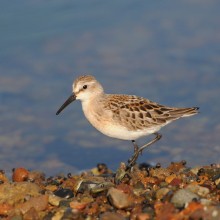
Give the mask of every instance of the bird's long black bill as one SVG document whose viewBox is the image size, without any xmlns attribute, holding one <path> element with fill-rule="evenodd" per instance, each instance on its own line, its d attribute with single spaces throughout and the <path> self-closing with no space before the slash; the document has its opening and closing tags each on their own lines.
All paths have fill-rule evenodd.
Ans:
<svg viewBox="0 0 220 220">
<path fill-rule="evenodd" d="M 57 115 L 66 107 L 72 102 L 75 100 L 76 100 L 76 96 L 75 93 L 72 93 L 72 94 L 60 108 L 57 112 L 56 115 Z"/>
</svg>

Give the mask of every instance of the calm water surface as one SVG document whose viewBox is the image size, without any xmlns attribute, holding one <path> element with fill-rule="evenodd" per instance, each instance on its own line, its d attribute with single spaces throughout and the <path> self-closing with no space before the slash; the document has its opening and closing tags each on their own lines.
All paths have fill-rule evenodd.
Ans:
<svg viewBox="0 0 220 220">
<path fill-rule="evenodd" d="M 37 169 L 44 172 L 48 175 L 54 175 L 60 172 L 76 172 L 80 170 L 93 168 L 98 163 L 104 162 L 114 171 L 119 165 L 121 161 L 126 161 L 133 153 L 133 146 L 131 142 L 112 139 L 101 134 L 92 127 L 85 118 L 81 109 L 81 103 L 77 101 L 73 103 L 57 117 L 55 113 L 71 93 L 72 82 L 79 76 L 87 74 L 94 76 L 103 86 L 106 93 L 131 94 L 138 95 L 168 106 L 183 107 L 200 106 L 201 114 L 176 121 L 161 130 L 163 138 L 143 152 L 143 156 L 139 158 L 138 162 L 161 163 L 164 168 L 172 161 L 186 160 L 189 166 L 206 165 L 214 162 L 220 163 L 219 155 L 220 151 L 220 103 L 219 99 L 220 91 L 220 2 L 216 0 L 203 1 L 197 0 L 180 2 L 172 0 L 161 2 L 141 0 L 137 1 L 72 1 L 68 0 L 58 1 L 20 1 L 1 1 L 0 6 L 0 141 L 0 168 L 6 170 L 6 174 L 10 176 L 12 168 L 22 166 L 31 170 Z M 136 141 L 140 146 L 152 140 L 154 135 Z"/>
</svg>

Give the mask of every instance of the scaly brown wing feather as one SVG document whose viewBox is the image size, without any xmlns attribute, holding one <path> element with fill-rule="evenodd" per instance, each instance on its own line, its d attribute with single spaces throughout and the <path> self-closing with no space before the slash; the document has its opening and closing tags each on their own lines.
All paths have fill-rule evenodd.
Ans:
<svg viewBox="0 0 220 220">
<path fill-rule="evenodd" d="M 167 123 L 177 119 L 181 117 L 193 115 L 199 113 L 195 110 L 199 109 L 197 107 L 187 108 L 177 108 L 167 107 L 156 103 L 147 99 L 141 97 L 130 95 L 110 95 L 109 99 L 105 106 L 105 108 L 112 111 L 112 117 L 115 122 L 121 125 L 126 127 L 130 130 L 143 130 L 149 127 L 153 126 L 157 126 L 157 125 L 161 127 Z"/>
</svg>

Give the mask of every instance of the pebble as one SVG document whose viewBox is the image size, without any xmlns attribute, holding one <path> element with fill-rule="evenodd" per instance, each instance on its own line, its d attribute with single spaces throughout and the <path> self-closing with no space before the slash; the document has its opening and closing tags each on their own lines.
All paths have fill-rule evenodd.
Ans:
<svg viewBox="0 0 220 220">
<path fill-rule="evenodd" d="M 176 173 L 177 172 L 182 168 L 188 168 L 185 166 L 186 162 L 184 161 L 180 161 L 182 162 L 171 163 L 169 167 L 166 168 L 171 171 Z"/>
<path fill-rule="evenodd" d="M 35 184 L 39 186 L 41 190 L 45 190 L 46 184 L 45 182 L 40 179 L 38 179 L 34 181 Z"/>
<path fill-rule="evenodd" d="M 66 200 L 60 200 L 59 205 L 59 207 L 63 207 L 62 206 L 66 207 L 70 207 L 70 202 L 72 201 Z"/>
<path fill-rule="evenodd" d="M 203 167 L 199 166 L 196 166 L 198 167 L 191 168 L 191 172 L 192 172 L 196 175 L 198 175 L 198 171 Z"/>
<path fill-rule="evenodd" d="M 41 190 L 36 184 L 28 182 L 8 182 L 10 183 L 5 183 L 0 185 L 0 203 L 1 203 L 5 202 L 15 206 L 19 204 L 24 202 L 24 199 L 27 194 L 31 195 L 32 196 L 37 196 L 41 195 Z"/>
<path fill-rule="evenodd" d="M 130 206 L 133 201 L 129 196 L 119 190 L 112 187 L 108 191 L 107 196 L 111 204 L 115 207 L 119 209 L 123 209 L 129 206 Z"/>
<path fill-rule="evenodd" d="M 175 177 L 176 179 L 176 174 L 171 174 L 173 175 L 168 176 L 165 178 L 165 182 L 169 184 Z"/>
<path fill-rule="evenodd" d="M 75 209 L 79 210 L 83 210 L 86 206 L 85 204 L 74 201 L 73 201 L 69 203 L 69 206 Z"/>
<path fill-rule="evenodd" d="M 171 186 L 177 186 L 181 184 L 182 182 L 180 179 L 176 178 L 174 178 L 170 183 Z"/>
<path fill-rule="evenodd" d="M 203 205 L 198 203 L 194 201 L 191 201 L 185 209 L 183 210 L 182 211 L 183 214 L 188 215 L 193 212 L 199 209 L 203 210 L 204 209 Z"/>
<path fill-rule="evenodd" d="M 23 215 L 23 219 L 26 220 L 40 220 L 40 218 L 38 214 L 38 213 L 34 207 L 32 207 Z"/>
<path fill-rule="evenodd" d="M 60 196 L 58 197 L 69 199 L 67 198 L 71 198 L 75 195 L 73 195 L 73 191 L 69 189 L 63 188 L 65 189 L 62 188 L 60 189 L 59 189 L 53 193 L 55 194 L 53 195 Z"/>
<path fill-rule="evenodd" d="M 71 219 L 69 220 L 74 219 L 78 219 L 76 220 L 80 219 L 80 211 L 76 209 L 71 208 L 67 208 L 64 213 L 63 218 L 63 219 L 67 218 L 65 219 Z"/>
<path fill-rule="evenodd" d="M 7 216 L 9 211 L 13 209 L 14 209 L 14 207 L 8 203 L 0 203 L 0 215 L 5 216 Z"/>
<path fill-rule="evenodd" d="M 209 192 L 210 192 L 208 188 L 197 185 L 188 185 L 185 189 L 197 194 L 198 195 L 202 197 L 206 197 L 206 194 L 207 196 Z"/>
<path fill-rule="evenodd" d="M 66 178 L 68 179 L 64 181 L 61 186 L 63 188 L 71 189 L 73 192 L 74 188 L 73 188 L 76 181 L 75 179 L 71 178 Z"/>
<path fill-rule="evenodd" d="M 166 177 L 170 176 L 171 171 L 168 170 L 164 168 L 156 168 L 154 169 L 150 169 L 149 174 L 150 177 L 155 177 L 155 176 L 161 181 L 165 180 Z"/>
<path fill-rule="evenodd" d="M 12 180 L 15 182 L 21 182 L 26 181 L 28 180 L 28 176 L 29 172 L 27 169 L 23 168 L 19 168 L 15 169 L 12 176 Z"/>
<path fill-rule="evenodd" d="M 51 218 L 51 220 L 61 220 L 64 215 L 64 213 L 57 213 L 56 215 Z"/>
<path fill-rule="evenodd" d="M 49 195 L 48 200 L 49 203 L 54 206 L 59 206 L 61 200 L 66 200 L 62 198 L 61 197 L 53 195 Z"/>
<path fill-rule="evenodd" d="M 157 189 L 156 195 L 156 199 L 160 199 L 158 200 L 162 199 L 163 199 L 163 198 L 170 190 L 167 188 L 162 188 L 158 190 Z"/>
<path fill-rule="evenodd" d="M 28 178 L 29 181 L 33 181 L 39 179 L 40 179 L 44 181 L 45 179 L 45 174 L 42 173 L 38 171 L 31 171 L 30 173 L 29 171 Z"/>
<path fill-rule="evenodd" d="M 80 197 L 80 202 L 84 204 L 89 204 L 93 202 L 94 202 L 94 198 L 90 195 L 87 194 L 83 195 Z"/>
<path fill-rule="evenodd" d="M 203 206 L 210 206 L 212 203 L 212 201 L 208 199 L 202 198 L 201 197 L 200 202 Z"/>
<path fill-rule="evenodd" d="M 176 207 L 182 207 L 186 204 L 185 203 L 192 201 L 194 198 L 199 199 L 199 196 L 196 194 L 188 190 L 184 189 L 179 189 L 173 196 L 170 202 Z"/>
<path fill-rule="evenodd" d="M 48 199 L 49 195 L 40 195 L 42 196 L 35 197 L 31 197 L 28 201 L 24 203 L 19 205 L 18 208 L 20 208 L 23 214 L 27 212 L 31 207 L 34 207 L 36 211 L 42 211 L 46 209 L 48 204 Z"/>
<path fill-rule="evenodd" d="M 0 181 L 3 181 L 5 183 L 9 182 L 8 178 L 3 174 L 5 173 L 0 172 Z"/>
<path fill-rule="evenodd" d="M 54 192 L 58 190 L 58 186 L 54 185 L 48 185 L 44 188 L 47 190 L 51 190 L 50 191 Z"/>
<path fill-rule="evenodd" d="M 147 220 L 151 219 L 151 215 L 148 213 L 139 213 L 138 215 L 137 213 L 136 220 Z"/>
<path fill-rule="evenodd" d="M 13 220 L 23 220 L 22 216 L 16 216 L 18 215 L 14 216 L 10 219 Z"/>
<path fill-rule="evenodd" d="M 84 211 L 84 213 L 89 215 L 90 216 L 94 214 L 98 213 L 99 209 L 99 207 L 98 203 L 94 202 L 92 203 L 88 206 L 86 208 Z"/>
<path fill-rule="evenodd" d="M 184 161 L 177 163 L 172 163 L 169 169 L 163 168 L 159 162 L 155 168 L 148 168 L 142 167 L 141 171 L 137 165 L 128 171 L 125 171 L 126 167 L 122 162 L 117 172 L 117 181 L 115 181 L 115 173 L 110 174 L 105 164 L 98 164 L 96 174 L 102 176 L 94 176 L 91 171 L 87 171 L 83 172 L 79 175 L 73 175 L 69 173 L 67 177 L 64 176 L 50 177 L 44 180 L 44 175 L 38 171 L 27 172 L 29 177 L 23 175 L 21 171 L 26 169 L 22 168 L 17 168 L 13 174 L 16 178 L 21 177 L 15 182 L 4 182 L 1 176 L 5 174 L 0 169 L 0 214 L 2 220 L 23 220 L 28 219 L 59 220 L 95 220 L 99 219 L 120 220 L 189 220 L 209 219 L 216 220 L 220 219 L 220 196 L 219 192 L 220 188 L 220 165 L 216 165 L 193 168 L 187 168 Z"/>
<path fill-rule="evenodd" d="M 174 192 L 175 191 L 171 190 L 164 196 L 163 201 L 163 203 L 168 202 L 170 202 L 171 199 L 174 194 Z"/>
<path fill-rule="evenodd" d="M 106 212 L 100 215 L 100 220 L 126 220 L 123 216 L 117 213 Z"/>
</svg>

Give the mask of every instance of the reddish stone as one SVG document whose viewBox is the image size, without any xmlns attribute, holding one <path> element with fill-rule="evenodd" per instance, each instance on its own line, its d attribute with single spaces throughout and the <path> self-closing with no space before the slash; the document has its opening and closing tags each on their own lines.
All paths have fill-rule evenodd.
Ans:
<svg viewBox="0 0 220 220">
<path fill-rule="evenodd" d="M 151 215 L 148 213 L 140 213 L 138 214 L 137 215 L 136 220 L 147 220 L 151 219 Z"/>
<path fill-rule="evenodd" d="M 208 188 L 211 193 L 212 190 L 212 186 L 208 184 L 199 184 L 199 186 Z"/>
<path fill-rule="evenodd" d="M 0 206 L 0 215 L 7 216 L 8 211 L 12 209 L 13 209 L 15 208 L 11 205 L 7 203 L 1 203 Z"/>
<path fill-rule="evenodd" d="M 137 215 L 138 213 L 142 213 L 142 207 L 140 206 L 136 206 L 132 209 L 130 217 L 131 220 L 133 219 L 136 220 L 137 219 Z"/>
<path fill-rule="evenodd" d="M 185 164 L 184 164 L 181 162 L 177 162 L 175 163 L 171 163 L 169 167 L 166 168 L 171 171 L 176 173 L 177 172 L 182 168 L 185 167 L 186 168 Z"/>
<path fill-rule="evenodd" d="M 154 205 L 155 212 L 157 216 L 160 215 L 164 204 L 162 203 L 158 203 Z"/>
<path fill-rule="evenodd" d="M 159 183 L 157 182 L 161 182 L 156 178 L 152 177 L 147 177 L 142 180 L 144 180 L 144 184 L 150 183 L 157 184 Z"/>
<path fill-rule="evenodd" d="M 85 208 L 84 210 L 84 214 L 87 214 L 91 216 L 92 215 L 98 212 L 99 211 L 99 207 L 97 203 L 95 202 Z"/>
<path fill-rule="evenodd" d="M 200 181 L 201 180 L 200 184 L 202 184 L 209 179 L 207 176 L 199 176 Z"/>
<path fill-rule="evenodd" d="M 85 204 L 74 201 L 72 201 L 71 203 L 70 201 L 70 205 L 69 203 L 70 207 L 71 207 L 75 209 L 82 210 L 87 206 Z"/>
<path fill-rule="evenodd" d="M 99 204 L 104 204 L 108 203 L 108 200 L 106 196 L 104 195 L 97 197 L 95 201 Z"/>
<path fill-rule="evenodd" d="M 121 184 L 119 185 L 115 188 L 125 193 L 130 193 L 128 194 L 133 193 L 133 187 L 129 185 L 125 184 Z"/>
<path fill-rule="evenodd" d="M 182 183 L 182 181 L 180 179 L 176 178 L 174 178 L 170 183 L 171 186 L 178 185 Z"/>
<path fill-rule="evenodd" d="M 155 210 L 155 212 L 158 218 L 160 219 L 162 219 L 158 217 L 161 217 L 173 212 L 174 211 L 174 207 L 171 203 L 167 203 L 163 204 L 164 203 L 159 203 L 154 206 Z"/>
<path fill-rule="evenodd" d="M 20 182 L 27 181 L 28 179 L 28 177 L 29 171 L 24 168 L 18 168 L 16 169 L 15 169 L 13 173 L 12 180 L 15 182 Z"/>
<path fill-rule="evenodd" d="M 173 182 L 171 181 L 176 178 L 176 174 L 173 174 L 165 178 L 165 182 L 169 183 Z"/>
<path fill-rule="evenodd" d="M 198 209 L 202 209 L 203 210 L 204 209 L 203 205 L 200 204 L 194 201 L 191 201 L 187 207 L 183 210 L 181 212 L 184 214 L 189 214 L 197 210 Z"/>
<path fill-rule="evenodd" d="M 74 178 L 68 178 L 67 180 L 63 182 L 61 186 L 63 187 L 61 188 L 67 188 L 73 190 L 74 190 L 74 185 L 76 181 Z"/>
</svg>

